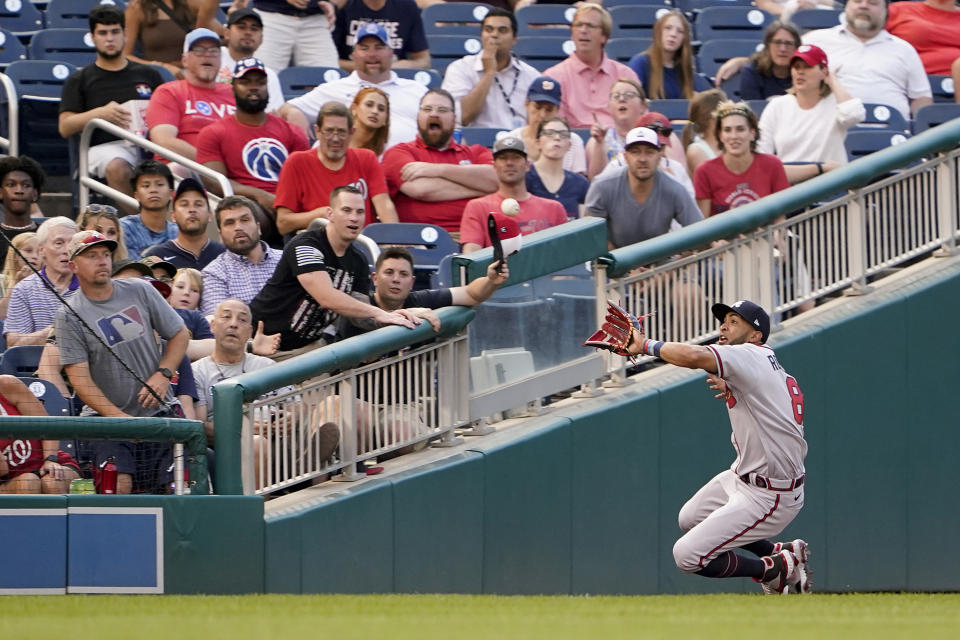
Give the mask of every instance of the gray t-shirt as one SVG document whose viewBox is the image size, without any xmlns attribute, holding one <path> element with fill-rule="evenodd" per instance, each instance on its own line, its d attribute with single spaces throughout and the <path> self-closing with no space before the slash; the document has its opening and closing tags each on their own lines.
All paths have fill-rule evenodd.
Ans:
<svg viewBox="0 0 960 640">
<path fill-rule="evenodd" d="M 197 406 L 206 406 L 206 419 L 212 421 L 214 412 L 213 403 L 212 387 L 218 382 L 241 375 L 243 373 L 260 370 L 275 364 L 275 360 L 254 354 L 244 354 L 244 358 L 240 363 L 222 364 L 215 363 L 210 355 L 196 361 L 192 365 L 198 393 Z"/>
<path fill-rule="evenodd" d="M 91 377 L 99 389 L 110 401 L 127 414 L 138 417 L 147 417 L 161 413 L 156 409 L 146 409 L 139 404 L 137 397 L 142 385 L 118 361 L 114 354 L 120 358 L 144 381 L 156 372 L 163 352 L 153 331 L 168 341 L 184 327 L 182 319 L 148 282 L 136 279 L 113 280 L 114 291 L 109 299 L 94 302 L 80 291 L 71 299 L 70 306 L 103 341 L 109 350 L 87 331 L 74 314 L 61 307 L 56 316 L 56 336 L 63 366 L 84 362 L 88 362 Z M 173 394 L 168 390 L 165 400 L 169 403 L 176 403 Z M 83 415 L 92 415 L 92 410 L 85 406 Z"/>
<path fill-rule="evenodd" d="M 626 169 L 595 178 L 586 195 L 586 210 L 588 215 L 608 219 L 608 241 L 617 248 L 633 244 L 667 233 L 674 219 L 683 227 L 703 219 L 702 214 L 683 187 L 676 181 L 659 171 L 655 172 L 651 191 L 644 203 L 639 205 L 631 191 Z"/>
</svg>

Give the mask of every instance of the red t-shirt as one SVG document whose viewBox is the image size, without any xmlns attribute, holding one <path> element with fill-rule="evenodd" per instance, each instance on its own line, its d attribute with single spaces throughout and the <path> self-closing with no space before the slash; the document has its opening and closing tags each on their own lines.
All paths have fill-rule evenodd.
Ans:
<svg viewBox="0 0 960 640">
<path fill-rule="evenodd" d="M 372 196 L 388 192 L 383 170 L 375 154 L 367 149 L 348 148 L 343 167 L 335 171 L 326 168 L 317 156 L 318 150 L 312 149 L 292 153 L 284 164 L 276 190 L 275 207 L 284 207 L 298 213 L 329 205 L 331 191 L 340 186 L 351 185 L 357 187 L 364 196 L 366 209 L 366 224 L 377 222 L 377 217 L 371 201 Z"/>
<path fill-rule="evenodd" d="M 931 7 L 921 2 L 894 2 L 889 4 L 889 12 L 886 28 L 890 33 L 910 43 L 917 51 L 928 74 L 950 75 L 952 62 L 960 57 L 960 11 L 947 11 Z"/>
<path fill-rule="evenodd" d="M 781 161 L 777 157 L 767 154 L 755 154 L 753 162 L 747 170 L 741 174 L 734 173 L 727 168 L 721 155 L 698 166 L 694 175 L 694 186 L 697 199 L 711 199 L 711 216 L 752 202 L 772 193 L 785 189 L 790 186 Z"/>
<path fill-rule="evenodd" d="M 402 184 L 401 172 L 405 164 L 416 161 L 458 165 L 479 164 L 493 164 L 492 151 L 480 145 L 461 145 L 451 141 L 450 146 L 441 151 L 428 146 L 418 137 L 415 141 L 396 145 L 387 150 L 383 159 L 383 164 L 388 186 L 397 211 L 400 222 L 424 223 L 438 225 L 450 232 L 458 232 L 464 208 L 470 199 L 429 202 L 414 199 L 399 191 Z"/>
<path fill-rule="evenodd" d="M 460 243 L 475 243 L 483 247 L 490 246 L 487 221 L 489 213 L 501 213 L 501 204 L 505 197 L 498 193 L 470 200 L 464 208 L 460 230 Z M 528 199 L 519 203 L 520 213 L 513 218 L 518 224 L 521 234 L 525 235 L 567 222 L 566 210 L 559 202 L 531 195 Z"/>
<path fill-rule="evenodd" d="M 244 185 L 261 189 L 270 193 L 276 193 L 278 180 L 284 164 L 291 152 L 309 150 L 309 143 L 302 130 L 278 117 L 268 114 L 266 123 L 258 127 L 242 124 L 234 117 L 226 117 L 204 128 L 197 139 L 197 162 L 202 164 L 209 161 L 222 161 L 226 166 L 228 177 Z"/>
<path fill-rule="evenodd" d="M 196 147 L 200 130 L 228 115 L 232 115 L 236 109 L 231 85 L 218 84 L 212 88 L 197 87 L 184 80 L 161 84 L 154 92 L 149 102 L 146 114 L 146 118 L 148 130 L 160 124 L 170 124 L 178 128 L 178 138 Z"/>
</svg>

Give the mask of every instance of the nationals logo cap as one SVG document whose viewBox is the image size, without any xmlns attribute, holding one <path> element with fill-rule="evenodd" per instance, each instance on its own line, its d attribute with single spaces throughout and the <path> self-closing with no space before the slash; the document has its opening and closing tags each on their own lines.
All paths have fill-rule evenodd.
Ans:
<svg viewBox="0 0 960 640">
<path fill-rule="evenodd" d="M 765 343 L 768 338 L 770 330 L 770 322 L 768 314 L 759 305 L 747 300 L 740 300 L 729 306 L 719 303 L 713 305 L 711 309 L 714 316 L 722 323 L 728 313 L 732 312 L 744 318 L 749 324 L 762 333 L 762 338 L 761 343 Z"/>
<path fill-rule="evenodd" d="M 811 67 L 820 66 L 828 67 L 828 61 L 826 53 L 822 49 L 815 45 L 803 45 L 798 47 L 791 59 L 791 65 L 794 60 L 800 59 Z"/>
</svg>

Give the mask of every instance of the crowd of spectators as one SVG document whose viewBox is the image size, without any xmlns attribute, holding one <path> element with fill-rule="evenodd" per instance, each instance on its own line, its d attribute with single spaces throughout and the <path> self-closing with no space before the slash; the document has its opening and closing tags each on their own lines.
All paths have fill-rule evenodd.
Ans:
<svg viewBox="0 0 960 640">
<path fill-rule="evenodd" d="M 652 44 L 624 66 L 603 51 L 614 29 L 610 13 L 597 3 L 578 3 L 571 20 L 569 57 L 541 73 L 515 54 L 519 26 L 508 2 L 487 12 L 478 29 L 480 48 L 447 66 L 441 89 L 400 77 L 393 68 L 430 68 L 431 57 L 419 10 L 431 0 L 235 0 L 224 26 L 212 19 L 216 3 L 205 0 L 131 0 L 125 11 L 101 4 L 90 12 L 89 29 L 97 60 L 69 76 L 60 106 L 59 133 L 73 137 L 93 118 L 103 118 L 225 176 L 235 194 L 222 198 L 221 186 L 164 157 L 143 158 L 138 147 L 98 130 L 89 149 L 90 173 L 138 203 L 91 204 L 75 216 L 36 221 L 45 172 L 29 157 L 0 158 L 0 229 L 7 238 L 0 250 L 0 313 L 7 345 L 43 345 L 41 376 L 83 403 L 83 416 L 197 415 L 212 433 L 209 384 L 380 326 L 439 322 L 431 310 L 447 304 L 479 304 L 507 278 L 495 268 L 469 287 L 416 293 L 410 254 L 383 253 L 373 272 L 355 243 L 366 225 L 377 222 L 422 222 L 443 228 L 467 252 L 489 246 L 485 218 L 511 198 L 519 204 L 513 220 L 521 233 L 532 233 L 584 215 L 607 219 L 609 247 L 628 246 L 745 204 L 845 164 L 844 136 L 865 117 L 864 103 L 882 103 L 908 116 L 932 100 L 926 73 L 958 73 L 960 14 L 951 1 L 888 4 L 882 0 L 848 0 L 843 25 L 802 34 L 788 19 L 796 10 L 816 7 L 816 0 L 762 1 L 757 5 L 775 15 L 754 57 L 732 59 L 718 70 L 717 85 L 739 73 L 741 98 L 769 100 L 762 114 L 707 85 L 694 67 L 692 27 L 681 10 L 666 11 L 654 25 Z M 17 472 L 10 452 L 26 445 L 1 442 L 0 490 L 43 490 L 72 475 L 74 463 L 46 442 L 30 444 L 42 456 Z M 158 488 L 170 451 L 130 441 L 92 451 L 93 464 L 112 456 L 121 468 L 121 491 Z M 290 65 L 339 66 L 348 73 L 285 102 L 277 73 Z M 38 413 L 16 382 L 0 377 L 0 407 L 7 415 Z M 675 122 L 649 109 L 648 99 L 688 98 L 689 121 Z M 489 148 L 460 139 L 464 127 L 496 128 L 505 133 Z M 141 478 L 134 457 L 154 465 L 153 479 Z M 331 455 L 339 439 L 326 432 L 324 456 Z M 164 83 L 156 66 L 162 66 L 178 79 Z"/>
</svg>

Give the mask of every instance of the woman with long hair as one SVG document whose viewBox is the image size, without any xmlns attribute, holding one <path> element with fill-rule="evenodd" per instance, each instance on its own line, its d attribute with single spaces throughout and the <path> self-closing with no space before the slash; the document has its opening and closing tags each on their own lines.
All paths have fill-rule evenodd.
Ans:
<svg viewBox="0 0 960 640">
<path fill-rule="evenodd" d="M 584 176 L 564 169 L 564 159 L 570 148 L 573 137 L 578 135 L 572 132 L 566 120 L 558 116 L 553 116 L 540 122 L 537 131 L 538 146 L 540 153 L 536 161 L 531 164 L 526 176 L 527 191 L 533 195 L 559 201 L 565 208 L 569 219 L 580 217 L 580 207 L 583 203 L 590 183 Z"/>
<path fill-rule="evenodd" d="M 223 30 L 216 17 L 218 6 L 217 0 L 130 0 L 125 9 L 125 23 L 126 41 L 123 51 L 125 57 L 136 62 L 162 66 L 178 78 L 183 78 L 181 58 L 183 53 L 183 45 L 187 33 L 195 28 L 206 27 L 219 34 Z M 139 44 L 139 53 L 135 52 Z"/>
<path fill-rule="evenodd" d="M 773 154 L 786 164 L 786 173 L 791 183 L 799 182 L 846 164 L 847 158 L 844 141 L 849 128 L 864 120 L 866 113 L 862 101 L 852 96 L 829 71 L 827 56 L 823 50 L 814 45 L 801 45 L 792 58 L 790 66 L 793 83 L 787 94 L 773 98 L 765 108 L 759 122 L 760 136 L 758 151 Z"/>
<path fill-rule="evenodd" d="M 8 251 L 0 275 L 0 319 L 5 319 L 9 302 L 10 293 L 15 285 L 41 267 L 41 262 L 38 250 L 38 242 L 35 232 L 26 232 L 17 235 L 10 241 L 15 250 Z"/>
<path fill-rule="evenodd" d="M 691 99 L 696 90 L 709 88 L 694 72 L 690 25 L 681 11 L 675 9 L 667 12 L 658 19 L 653 28 L 653 41 L 650 48 L 632 57 L 628 64 L 638 76 L 649 99 Z"/>
<path fill-rule="evenodd" d="M 91 230 L 96 231 L 111 240 L 116 241 L 118 245 L 113 254 L 114 261 L 128 258 L 128 253 L 120 227 L 117 209 L 109 205 L 91 204 L 81 212 L 77 219 L 78 230 Z"/>
<path fill-rule="evenodd" d="M 720 103 L 728 100 L 726 95 L 721 89 L 712 89 L 697 94 L 689 103 L 689 123 L 683 130 L 682 144 L 686 151 L 686 157 L 689 174 L 693 175 L 697 167 L 703 162 L 715 158 L 721 154 L 715 132 L 714 112 Z"/>
<path fill-rule="evenodd" d="M 740 72 L 740 99 L 745 100 L 764 100 L 773 96 L 784 95 L 792 83 L 790 68 L 790 62 L 797 48 L 801 46 L 801 37 L 798 28 L 792 23 L 778 20 L 770 23 L 764 33 L 763 48 L 751 56 L 748 62 Z"/>
<path fill-rule="evenodd" d="M 349 142 L 349 146 L 355 148 L 364 148 L 373 151 L 379 158 L 383 155 L 389 135 L 390 121 L 390 108 L 388 95 L 380 89 L 375 87 L 364 87 L 356 94 L 350 107 L 354 122 L 354 131 Z"/>
</svg>

